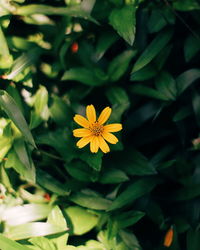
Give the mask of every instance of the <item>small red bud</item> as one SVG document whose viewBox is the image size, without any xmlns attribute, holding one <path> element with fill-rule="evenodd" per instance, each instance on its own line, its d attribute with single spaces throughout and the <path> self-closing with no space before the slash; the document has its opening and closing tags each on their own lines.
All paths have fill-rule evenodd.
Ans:
<svg viewBox="0 0 200 250">
<path fill-rule="evenodd" d="M 71 46 L 71 52 L 73 53 L 77 53 L 79 48 L 79 46 L 77 42 L 73 42 L 73 44 Z"/>
<path fill-rule="evenodd" d="M 45 200 L 50 201 L 51 199 L 50 195 L 47 193 L 45 193 L 43 197 L 44 197 Z"/>
</svg>

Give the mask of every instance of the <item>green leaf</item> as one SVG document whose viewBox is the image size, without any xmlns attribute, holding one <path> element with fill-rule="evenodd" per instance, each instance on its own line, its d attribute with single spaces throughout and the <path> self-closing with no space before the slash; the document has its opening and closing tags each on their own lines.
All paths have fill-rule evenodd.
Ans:
<svg viewBox="0 0 200 250">
<path fill-rule="evenodd" d="M 22 164 L 26 169 L 29 173 L 25 173 L 20 166 L 20 170 L 26 174 L 26 178 L 30 177 L 29 181 L 35 183 L 35 167 L 32 158 L 30 156 L 30 152 L 29 152 L 27 147 L 26 147 L 25 143 L 22 138 L 19 138 L 15 140 L 14 145 L 14 149 L 16 154 L 18 158 Z M 15 159 L 15 158 L 16 157 L 12 158 Z"/>
<path fill-rule="evenodd" d="M 54 178 L 46 172 L 43 171 L 38 169 L 36 173 L 36 183 L 50 191 L 58 195 L 62 195 L 64 196 L 69 194 L 69 190 L 67 190 L 66 186 L 62 183 L 58 181 L 58 180 Z"/>
<path fill-rule="evenodd" d="M 0 118 L 0 161 L 1 163 L 3 159 L 9 151 L 12 146 L 13 142 L 13 137 L 11 127 L 11 123 L 7 121 L 3 118 Z"/>
<path fill-rule="evenodd" d="M 33 147 L 36 147 L 33 137 L 31 133 L 24 117 L 20 109 L 17 105 L 14 100 L 6 91 L 2 90 L 0 92 L 0 104 L 3 108 L 9 117 L 17 127 L 26 139 Z"/>
<path fill-rule="evenodd" d="M 40 85 L 39 88 L 36 93 L 32 98 L 33 103 L 32 104 L 34 108 L 34 110 L 31 114 L 31 118 L 30 127 L 32 129 L 38 126 L 43 120 L 46 121 L 47 121 L 49 117 L 48 102 L 48 92 L 46 88 L 44 86 Z"/>
<path fill-rule="evenodd" d="M 34 47 L 31 49 L 26 53 L 17 58 L 13 63 L 10 73 L 6 76 L 6 79 L 12 80 L 13 79 L 20 73 L 24 70 L 31 65 L 36 62 L 36 61 L 39 57 L 41 53 L 41 48 L 35 47 Z"/>
<path fill-rule="evenodd" d="M 104 55 L 107 50 L 117 41 L 118 37 L 118 36 L 114 31 L 110 30 L 104 30 L 98 39 L 96 47 L 95 57 L 97 61 L 101 59 Z"/>
<path fill-rule="evenodd" d="M 79 205 L 88 208 L 98 210 L 106 210 L 110 207 L 111 203 L 111 201 L 107 199 L 105 199 L 99 196 L 91 194 L 89 194 L 82 192 L 78 192 L 74 194 L 72 194 L 69 198 L 70 200 Z"/>
<path fill-rule="evenodd" d="M 120 233 L 119 233 L 122 239 L 129 248 L 129 249 L 136 250 L 140 250 L 142 249 L 135 235 L 133 234 L 122 230 Z"/>
<path fill-rule="evenodd" d="M 132 211 L 130 211 L 117 215 L 116 218 L 119 229 L 127 228 L 128 227 L 135 224 L 136 223 L 146 214 L 144 212 L 131 210 Z"/>
<path fill-rule="evenodd" d="M 12 167 L 22 178 L 28 181 L 33 181 L 35 177 L 35 173 L 34 171 L 30 171 L 30 169 L 25 166 L 20 160 L 17 155 L 14 149 L 11 149 L 8 154 L 7 157 L 8 158 L 5 164 L 5 167 L 8 168 Z"/>
<path fill-rule="evenodd" d="M 122 170 L 116 169 L 109 169 L 105 171 L 101 176 L 99 180 L 100 183 L 104 184 L 108 184 L 121 183 L 126 181 L 130 179 L 128 177 Z"/>
<path fill-rule="evenodd" d="M 69 106 L 59 97 L 54 95 L 52 98 L 53 98 L 53 103 L 49 109 L 51 118 L 59 125 L 68 126 L 72 119 L 72 112 Z"/>
<path fill-rule="evenodd" d="M 187 250 L 197 250 L 199 248 L 200 244 L 200 231 L 198 229 L 194 230 L 195 229 L 190 229 L 187 233 Z"/>
<path fill-rule="evenodd" d="M 64 164 L 67 171 L 71 176 L 80 181 L 85 182 L 93 182 L 97 180 L 98 176 L 98 172 L 91 168 L 91 166 L 87 166 L 89 165 L 85 163 L 85 162 L 77 160 L 73 160 L 72 162 Z"/>
<path fill-rule="evenodd" d="M 115 199 L 111 205 L 107 210 L 108 211 L 112 211 L 120 208 L 131 203 L 140 197 L 152 191 L 155 186 L 157 185 L 158 181 L 157 179 L 153 178 L 145 178 L 138 180 L 129 185 L 119 196 Z"/>
<path fill-rule="evenodd" d="M 179 11 L 187 11 L 198 10 L 200 9 L 200 5 L 198 1 L 196 0 L 183 0 L 181 1 L 177 1 L 173 3 L 173 8 Z"/>
<path fill-rule="evenodd" d="M 200 78 L 200 70 L 198 69 L 191 69 L 189 70 L 188 70 L 179 75 L 176 79 L 177 85 L 177 89 L 178 95 L 181 95 L 182 93 L 183 92 L 194 82 L 198 79 Z"/>
<path fill-rule="evenodd" d="M 1 234 L 0 235 L 0 242 L 1 250 L 31 250 L 31 249 L 16 242 L 10 239 L 9 239 Z"/>
<path fill-rule="evenodd" d="M 135 32 L 136 18 L 135 20 L 136 7 L 132 5 L 127 5 L 118 10 L 117 8 L 112 11 L 109 17 L 109 21 L 110 23 L 113 27 L 124 40 L 131 45 L 133 45 L 135 38 Z M 123 19 L 123 23 L 122 21 Z"/>
<path fill-rule="evenodd" d="M 141 69 L 137 71 L 132 73 L 131 76 L 130 80 L 133 81 L 143 81 L 148 80 L 154 77 L 158 72 L 158 71 L 155 66 L 151 64 L 148 64 Z"/>
<path fill-rule="evenodd" d="M 38 4 L 30 4 L 28 5 L 24 5 L 20 7 L 18 7 L 15 14 L 22 16 L 27 16 L 35 14 L 52 15 L 71 16 L 79 17 L 87 19 L 97 24 L 99 23 L 95 20 L 95 19 L 91 17 L 89 13 L 83 8 L 85 6 L 77 5 L 69 7 L 57 7 L 48 5 Z"/>
<path fill-rule="evenodd" d="M 200 50 L 199 40 L 195 37 L 193 35 L 189 35 L 191 36 L 188 36 L 184 44 L 184 54 L 186 62 L 188 62 L 196 55 L 197 55 Z"/>
<path fill-rule="evenodd" d="M 130 105 L 130 101 L 128 96 L 125 90 L 126 89 L 124 89 L 120 87 L 111 87 L 113 88 L 109 88 L 106 92 L 106 95 L 108 99 L 112 105 L 112 109 L 113 109 L 110 119 L 112 121 L 120 122 L 119 121 L 123 113 L 128 109 Z"/>
<path fill-rule="evenodd" d="M 192 92 L 192 104 L 194 112 L 196 119 L 196 121 L 199 127 L 200 127 L 200 96 L 197 91 L 197 90 L 194 89 Z"/>
<path fill-rule="evenodd" d="M 4 235 L 14 240 L 17 240 L 26 239 L 31 237 L 44 236 L 59 233 L 64 231 L 63 228 L 60 227 L 54 224 L 49 223 L 45 222 L 30 222 L 32 223 L 28 223 L 12 227 L 10 227 L 8 231 Z"/>
<path fill-rule="evenodd" d="M 24 204 L 26 205 L 12 207 L 8 208 L 1 214 L 1 218 L 7 225 L 11 226 L 15 226 L 38 220 L 43 220 L 41 219 L 47 218 L 48 215 L 51 210 L 51 208 L 49 205 L 43 204 Z"/>
<path fill-rule="evenodd" d="M 0 25 L 0 43 L 1 47 L 0 54 L 0 68 L 3 69 L 7 69 L 11 67 L 13 62 L 13 58 L 9 51 L 8 45 L 2 29 Z"/>
<path fill-rule="evenodd" d="M 151 163 L 148 158 L 146 158 L 143 154 L 138 151 L 130 149 L 128 150 L 127 148 L 127 151 L 122 159 L 122 161 L 119 160 L 121 159 L 118 159 L 119 165 L 127 174 L 132 175 L 144 176 L 145 175 L 151 175 L 156 174 L 156 170 L 155 169 Z M 126 163 L 124 167 L 124 162 L 126 162 Z"/>
<path fill-rule="evenodd" d="M 191 107 L 189 106 L 184 106 L 178 111 L 177 111 L 173 117 L 173 121 L 176 122 L 180 121 L 186 118 L 191 115 L 192 115 L 193 111 Z"/>
<path fill-rule="evenodd" d="M 171 75 L 170 73 L 162 71 L 156 78 L 155 83 L 156 87 L 160 93 L 164 95 L 165 96 L 170 100 L 174 100 L 176 99 L 177 91 L 176 87 L 176 83 L 174 79 Z"/>
<path fill-rule="evenodd" d="M 98 219 L 99 219 L 97 215 L 91 213 L 85 209 L 77 206 L 72 206 L 67 208 L 63 211 L 66 213 L 68 219 L 70 220 L 72 233 L 75 235 L 82 235 L 88 232 L 97 225 Z"/>
<path fill-rule="evenodd" d="M 146 48 L 145 50 L 140 56 L 135 63 L 133 68 L 132 73 L 133 73 L 141 69 L 154 59 L 158 54 L 167 44 L 170 40 L 173 34 L 172 30 L 168 30 L 168 29 L 159 33 L 154 39 Z"/>
<path fill-rule="evenodd" d="M 131 89 L 132 92 L 137 94 L 140 95 L 147 96 L 152 98 L 161 100 L 165 101 L 169 101 L 170 99 L 170 98 L 166 96 L 162 93 L 159 91 L 149 87 L 147 87 L 143 85 L 139 84 L 136 84 L 132 86 Z"/>
<path fill-rule="evenodd" d="M 89 69 L 82 67 L 78 67 L 76 68 L 72 68 L 65 72 L 61 80 L 63 81 L 70 80 L 78 81 L 86 85 L 93 86 L 100 86 L 104 84 L 107 80 L 108 77 L 105 74 L 100 68 L 94 69 L 92 71 Z"/>
<path fill-rule="evenodd" d="M 92 154 L 89 152 L 84 152 L 80 153 L 80 156 L 79 156 L 81 160 L 87 163 L 88 165 L 89 166 L 94 169 L 94 170 L 99 171 L 101 170 L 102 162 L 103 153 L 99 151 L 97 154 Z"/>
<path fill-rule="evenodd" d="M 34 237 L 34 238 L 27 240 L 30 242 L 35 246 L 42 250 L 47 250 L 45 249 L 52 250 L 57 250 L 57 249 L 53 242 L 52 242 L 48 239 L 44 237 Z"/>
<path fill-rule="evenodd" d="M 62 213 L 62 212 L 58 206 L 55 206 L 51 211 L 48 216 L 47 222 L 51 224 L 53 224 L 57 226 L 58 226 L 64 230 L 68 229 L 67 228 L 67 224 L 65 219 Z"/>
<path fill-rule="evenodd" d="M 121 54 L 117 56 L 113 59 L 109 65 L 108 70 L 109 80 L 113 82 L 117 81 L 124 75 L 128 68 L 131 60 L 134 56 L 136 53 L 137 52 L 132 50 L 128 50 L 126 51 L 125 51 Z"/>
</svg>

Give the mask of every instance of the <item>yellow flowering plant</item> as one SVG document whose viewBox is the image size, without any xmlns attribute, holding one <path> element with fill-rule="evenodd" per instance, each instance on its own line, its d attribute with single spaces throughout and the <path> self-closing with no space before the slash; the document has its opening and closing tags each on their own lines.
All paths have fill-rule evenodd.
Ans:
<svg viewBox="0 0 200 250">
<path fill-rule="evenodd" d="M 112 109 L 109 107 L 104 108 L 97 120 L 96 111 L 93 105 L 88 105 L 86 108 L 86 118 L 81 115 L 77 114 L 74 117 L 74 121 L 78 124 L 84 128 L 80 128 L 73 130 L 73 135 L 76 137 L 81 138 L 76 144 L 78 148 L 82 148 L 88 144 L 90 143 L 90 151 L 93 153 L 97 153 L 100 148 L 104 153 L 109 153 L 110 149 L 107 143 L 108 142 L 112 144 L 117 144 L 118 140 L 116 136 L 111 133 L 115 132 L 119 132 L 118 131 L 122 130 L 122 125 L 119 123 L 107 124 L 106 126 L 105 124 L 111 115 Z"/>
</svg>

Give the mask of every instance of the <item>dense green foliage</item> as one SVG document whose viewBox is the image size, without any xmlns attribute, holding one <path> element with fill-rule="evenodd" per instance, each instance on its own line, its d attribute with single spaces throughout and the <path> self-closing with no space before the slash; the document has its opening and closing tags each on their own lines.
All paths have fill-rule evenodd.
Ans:
<svg viewBox="0 0 200 250">
<path fill-rule="evenodd" d="M 159 250 L 166 249 L 163 243 L 167 231 L 172 228 L 174 233 L 172 243 L 168 250 L 200 250 L 200 132 L 200 93 L 199 88 L 200 66 L 200 5 L 198 0 L 82 0 L 0 0 L 0 71 L 1 79 L 0 102 L 0 179 L 0 220 L 1 224 L 0 243 L 0 250 L 90 250 Z M 77 127 L 73 120 L 75 114 L 85 115 L 85 107 L 92 103 L 98 112 L 108 106 L 112 107 L 112 115 L 108 122 L 118 122 L 123 124 L 123 130 L 117 135 L 120 142 L 111 146 L 111 152 L 107 154 L 100 153 L 92 154 L 87 146 L 82 149 L 76 147 L 77 138 L 73 137 L 72 130 Z"/>
</svg>

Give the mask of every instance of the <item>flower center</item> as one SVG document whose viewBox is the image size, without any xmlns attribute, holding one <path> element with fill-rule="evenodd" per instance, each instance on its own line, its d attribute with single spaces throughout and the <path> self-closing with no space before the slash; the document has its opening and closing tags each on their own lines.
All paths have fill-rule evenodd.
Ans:
<svg viewBox="0 0 200 250">
<path fill-rule="evenodd" d="M 90 127 L 90 130 L 93 134 L 94 136 L 98 136 L 102 134 L 103 130 L 103 125 L 102 125 L 97 122 L 93 123 Z"/>
</svg>

